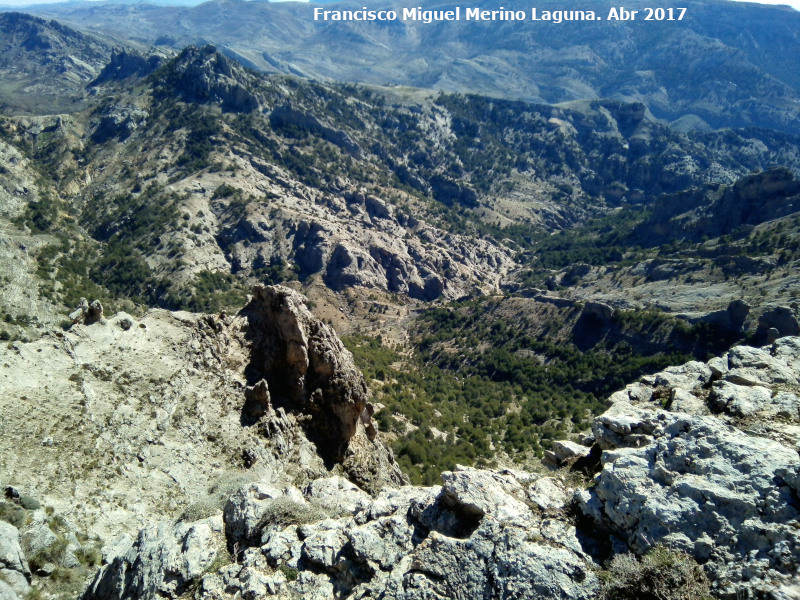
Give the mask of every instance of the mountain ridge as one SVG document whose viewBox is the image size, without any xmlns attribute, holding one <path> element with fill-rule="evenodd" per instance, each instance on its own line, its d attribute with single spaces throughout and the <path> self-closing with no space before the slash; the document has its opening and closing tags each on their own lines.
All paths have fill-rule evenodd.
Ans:
<svg viewBox="0 0 800 600">
<path fill-rule="evenodd" d="M 645 102 L 658 117 L 670 121 L 695 119 L 694 127 L 765 126 L 800 132 L 797 104 L 800 84 L 792 57 L 800 27 L 800 12 L 791 9 L 716 1 L 694 2 L 685 21 L 669 23 L 565 23 L 533 26 L 529 23 L 390 23 L 313 22 L 310 5 L 247 3 L 236 0 L 215 0 L 189 9 L 134 6 L 42 8 L 40 12 L 135 43 L 161 44 L 174 48 L 212 42 L 251 66 L 270 72 L 283 72 L 314 78 L 388 85 L 405 85 L 549 103 L 601 97 Z M 559 9 L 561 5 L 544 3 L 541 8 Z M 451 5 L 443 3 L 425 8 L 444 9 Z M 611 4 L 603 3 L 594 9 L 606 11 Z M 367 52 L 374 57 L 370 62 L 360 58 Z M 529 8 L 512 2 L 507 8 Z M 386 7 L 400 8 L 399 3 L 385 3 Z"/>
</svg>

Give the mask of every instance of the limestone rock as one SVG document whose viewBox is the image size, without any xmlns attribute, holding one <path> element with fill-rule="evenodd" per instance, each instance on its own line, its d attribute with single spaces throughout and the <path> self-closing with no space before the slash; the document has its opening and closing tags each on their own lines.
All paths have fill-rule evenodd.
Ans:
<svg viewBox="0 0 800 600">
<path fill-rule="evenodd" d="M 174 92 L 188 102 L 213 103 L 220 104 L 224 110 L 236 112 L 249 112 L 259 107 L 259 100 L 248 88 L 247 80 L 248 76 L 240 66 L 226 58 L 211 45 L 200 48 L 190 46 L 182 51 L 177 60 L 170 63 L 172 79 L 166 83 L 174 87 Z"/>
<path fill-rule="evenodd" d="M 305 504 L 305 499 L 300 491 L 292 487 L 281 489 L 265 483 L 253 483 L 242 488 L 229 498 L 224 507 L 224 519 L 227 537 L 233 543 L 252 544 L 260 538 L 261 529 L 264 527 L 263 518 L 276 499 L 283 499 L 300 504 Z"/>
<path fill-rule="evenodd" d="M 27 560 L 20 544 L 20 535 L 18 529 L 12 525 L 4 521 L 0 521 L 0 572 L 12 572 L 20 574 L 29 580 L 31 575 Z"/>
<path fill-rule="evenodd" d="M 591 558 L 583 552 L 574 527 L 557 512 L 545 520 L 529 506 L 527 486 L 536 478 L 524 473 L 461 468 L 443 475 L 444 485 L 440 488 L 386 488 L 373 500 L 361 497 L 342 516 L 269 532 L 263 539 L 260 554 L 245 552 L 241 570 L 227 580 L 228 590 L 254 590 L 252 581 L 263 581 L 259 590 L 267 587 L 268 570 L 258 565 L 262 555 L 273 570 L 297 570 L 296 578 L 283 581 L 271 593 L 282 599 L 296 597 L 334 598 L 334 589 L 347 598 L 390 598 L 412 600 L 435 597 L 460 598 L 500 597 L 539 598 L 592 598 L 598 586 Z M 315 486 L 315 496 L 343 509 L 355 491 L 340 480 L 330 479 Z M 547 482 L 538 487 L 539 493 L 557 492 L 561 504 L 567 496 L 557 483 Z M 338 502 L 331 501 L 339 492 L 343 498 Z M 200 596 L 210 600 L 212 594 Z"/>
<path fill-rule="evenodd" d="M 349 481 L 338 476 L 328 478 L 318 479 L 310 483 L 304 491 L 305 498 L 311 503 L 335 514 L 354 513 L 361 507 L 369 505 L 371 501 L 371 497 Z"/>
<path fill-rule="evenodd" d="M 607 412 L 594 420 L 593 431 L 597 443 L 603 450 L 595 487 L 575 493 L 581 511 L 599 526 L 621 538 L 638 554 L 659 543 L 686 552 L 704 565 L 718 595 L 758 596 L 782 582 L 788 585 L 800 570 L 800 550 L 795 529 L 800 517 L 795 498 L 800 484 L 800 464 L 797 459 L 797 423 L 800 418 L 796 372 L 800 363 L 800 338 L 782 338 L 767 348 L 736 347 L 708 364 L 688 363 L 644 379 L 652 388 L 652 399 L 632 404 L 633 385 L 625 389 Z M 669 401 L 663 404 L 658 386 L 669 386 Z"/>
<path fill-rule="evenodd" d="M 1 579 L 0 580 L 0 600 L 20 600 L 20 598 L 11 586 Z"/>
<path fill-rule="evenodd" d="M 275 406 L 288 412 L 304 416 L 305 429 L 308 436 L 316 445 L 320 454 L 329 465 L 342 462 L 358 483 L 376 488 L 384 483 L 404 481 L 389 449 L 375 440 L 369 440 L 371 423 L 368 408 L 368 389 L 350 354 L 331 327 L 316 319 L 305 306 L 305 299 L 298 293 L 281 286 L 255 286 L 251 302 L 242 310 L 241 315 L 247 322 L 246 337 L 251 347 L 250 376 L 259 383 L 249 389 L 246 410 L 252 415 L 265 412 L 265 405 Z"/>
<path fill-rule="evenodd" d="M 111 563 L 102 567 L 83 595 L 83 600 L 152 600 L 156 598 L 177 598 L 186 593 L 192 583 L 200 578 L 213 562 L 221 541 L 222 522 L 219 516 L 208 520 L 190 524 L 180 523 L 176 525 L 168 523 L 155 524 L 140 531 L 136 540 L 126 552 L 115 557 Z"/>
</svg>

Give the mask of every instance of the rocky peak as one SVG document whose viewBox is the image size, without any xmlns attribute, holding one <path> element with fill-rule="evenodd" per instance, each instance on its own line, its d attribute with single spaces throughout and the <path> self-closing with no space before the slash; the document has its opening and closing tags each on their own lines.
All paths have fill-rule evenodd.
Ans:
<svg viewBox="0 0 800 600">
<path fill-rule="evenodd" d="M 112 81 L 119 81 L 132 76 L 136 76 L 143 77 L 155 71 L 163 63 L 163 57 L 155 54 L 146 56 L 134 50 L 119 49 L 115 49 L 112 53 L 110 61 L 103 69 L 98 76 L 90 85 L 97 85 Z"/>
<path fill-rule="evenodd" d="M 371 421 L 373 410 L 369 402 L 369 392 L 363 376 L 354 364 L 352 355 L 344 346 L 332 328 L 314 317 L 305 305 L 305 300 L 299 293 L 282 286 L 255 286 L 251 300 L 240 314 L 247 322 L 246 336 L 251 358 L 245 372 L 249 383 L 244 411 L 244 419 L 257 419 L 273 415 L 274 407 L 296 416 L 327 465 L 342 463 L 351 476 L 367 488 L 376 489 L 383 483 L 404 481 L 387 448 L 376 441 L 376 431 Z"/>
<path fill-rule="evenodd" d="M 160 72 L 159 80 L 162 85 L 162 93 L 179 96 L 187 102 L 210 103 L 219 103 L 225 111 L 236 112 L 248 112 L 259 108 L 258 98 L 248 89 L 251 78 L 241 66 L 236 65 L 213 47 L 209 45 L 199 48 L 192 46 L 186 48 Z"/>
</svg>

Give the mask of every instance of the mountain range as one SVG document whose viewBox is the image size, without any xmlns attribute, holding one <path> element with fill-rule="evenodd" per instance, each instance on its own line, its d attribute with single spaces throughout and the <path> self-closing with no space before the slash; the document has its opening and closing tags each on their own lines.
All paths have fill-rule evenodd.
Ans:
<svg viewBox="0 0 800 600">
<path fill-rule="evenodd" d="M 715 0 L 693 1 L 682 21 L 520 22 L 516 21 L 423 23 L 414 21 L 368 22 L 314 21 L 312 4 L 215 0 L 193 7 L 162 7 L 144 4 L 60 4 L 30 8 L 33 12 L 129 44 L 179 49 L 189 45 L 212 43 L 247 66 L 271 73 L 289 73 L 317 79 L 419 87 L 546 103 L 601 98 L 644 102 L 654 116 L 684 129 L 760 126 L 800 133 L 800 80 L 796 67 L 800 12 L 788 8 Z M 614 3 L 594 1 L 589 8 L 605 16 Z M 539 11 L 564 9 L 563 3 L 551 1 L 537 4 Z M 504 3 L 505 9 L 529 11 L 527 3 L 513 1 Z M 404 3 L 376 3 L 370 8 L 402 10 Z M 438 2 L 424 6 L 428 10 L 447 10 L 454 5 Z M 497 9 L 493 3 L 477 2 L 474 8 Z M 336 5 L 341 9 L 362 8 L 345 2 Z M 641 9 L 645 4 L 635 2 L 629 9 Z"/>
<path fill-rule="evenodd" d="M 310 5 L 215 0 L 195 7 L 69 3 L 0 14 L 0 403 L 7 418 L 0 429 L 0 598 L 76 598 L 392 597 L 409 599 L 465 597 L 586 598 L 638 597 L 651 582 L 677 597 L 790 597 L 797 580 L 798 342 L 800 331 L 800 163 L 798 19 L 789 9 L 709 1 L 694 2 L 681 22 L 314 23 Z"/>
</svg>

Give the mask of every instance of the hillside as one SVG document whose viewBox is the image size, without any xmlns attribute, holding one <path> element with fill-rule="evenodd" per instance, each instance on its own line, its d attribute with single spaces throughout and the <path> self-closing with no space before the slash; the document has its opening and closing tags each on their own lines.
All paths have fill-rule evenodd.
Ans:
<svg viewBox="0 0 800 600">
<path fill-rule="evenodd" d="M 296 17 L 309 6 L 211 1 L 195 8 L 76 3 L 40 8 L 70 16 L 76 27 L 17 13 L 0 13 L 0 98 L 0 468 L 0 599 L 237 600 L 244 598 L 471 598 L 579 599 L 643 598 L 652 584 L 661 598 L 793 598 L 798 586 L 797 508 L 800 304 L 800 130 L 796 125 L 794 21 L 778 9 L 736 4 L 723 19 L 719 2 L 696 2 L 688 26 L 673 32 L 632 23 L 615 25 L 617 46 L 591 26 L 572 36 L 517 38 L 519 31 L 472 24 L 459 46 L 439 25 L 388 28 L 378 37 L 359 27 L 340 37 L 341 76 L 373 84 L 314 80 L 322 71 L 289 68 L 333 33 Z M 262 40 L 266 22 L 286 54 L 266 70 L 264 51 L 235 45 Z M 367 42 L 392 55 L 362 77 L 355 68 Z M 528 92 L 481 96 L 505 73 Z M 772 35 L 744 20 L 735 28 L 730 16 L 771 19 Z M 394 59 L 397 75 L 420 86 L 382 85 Z M 181 22 L 174 39 L 153 38 L 171 18 Z M 474 79 L 478 66 L 495 78 Z M 513 55 L 522 43 L 532 56 Z"/>
<path fill-rule="evenodd" d="M 9 151 L 29 157 L 33 186 L 23 186 L 32 200 L 9 204 L 9 218 L 29 233 L 60 238 L 37 252 L 39 274 L 48 274 L 40 295 L 72 308 L 81 296 L 94 296 L 106 301 L 198 310 L 216 310 L 257 280 L 317 282 L 332 290 L 371 289 L 427 301 L 495 291 L 542 235 L 598 217 L 619 218 L 618 206 L 647 208 L 661 196 L 700 186 L 730 185 L 751 171 L 781 164 L 800 171 L 796 137 L 767 130 L 740 130 L 686 136 L 645 118 L 642 105 L 603 101 L 562 108 L 457 95 L 406 97 L 391 91 L 317 84 L 282 76 L 266 77 L 243 69 L 211 48 L 190 48 L 158 68 L 108 69 L 93 89 L 91 107 L 64 117 L 3 118 L 0 134 Z M 136 62 L 119 53 L 112 64 Z M 72 262 L 78 246 L 82 259 Z"/>
<path fill-rule="evenodd" d="M 113 46 L 93 36 L 85 35 L 56 21 L 35 18 L 21 13 L 0 13 L 0 31 L 3 41 L 3 47 L 0 51 L 0 110 L 4 114 L 41 114 L 71 112 L 80 107 L 85 94 L 85 86 L 96 77 L 109 60 Z"/>
<path fill-rule="evenodd" d="M 603 98 L 645 103 L 653 115 L 675 125 L 678 130 L 758 126 L 800 133 L 800 83 L 796 62 L 800 13 L 789 8 L 716 0 L 693 1 L 683 21 L 643 21 L 645 2 L 627 3 L 626 9 L 640 9 L 637 21 L 545 22 L 432 22 L 398 21 L 372 23 L 313 21 L 312 5 L 216 0 L 193 7 L 161 7 L 145 4 L 113 4 L 71 3 L 30 9 L 93 33 L 108 35 L 124 43 L 181 49 L 188 45 L 216 44 L 223 52 L 256 69 L 318 79 L 416 87 L 546 103 Z M 605 19 L 614 3 L 603 0 L 589 6 Z M 550 0 L 536 4 L 539 12 L 565 9 L 563 3 Z M 403 2 L 378 2 L 371 9 L 394 9 L 402 14 Z M 504 2 L 505 9 L 529 11 L 531 6 L 521 1 Z M 426 10 L 448 10 L 454 3 L 438 2 L 424 6 Z M 485 0 L 469 6 L 491 10 L 499 7 Z M 361 9 L 361 4 L 343 2 L 336 7 Z"/>
</svg>

